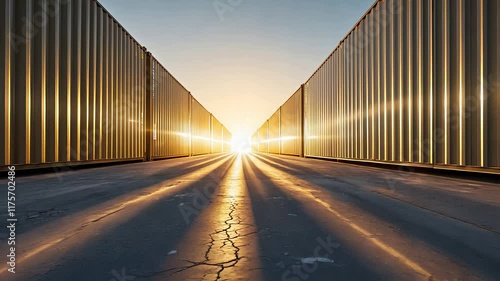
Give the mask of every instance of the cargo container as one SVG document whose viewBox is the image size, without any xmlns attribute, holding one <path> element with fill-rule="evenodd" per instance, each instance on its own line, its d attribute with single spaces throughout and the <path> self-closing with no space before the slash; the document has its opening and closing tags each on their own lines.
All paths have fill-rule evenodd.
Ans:
<svg viewBox="0 0 500 281">
<path fill-rule="evenodd" d="M 262 125 L 258 131 L 258 151 L 261 152 L 268 153 L 269 151 L 269 139 L 268 120 L 266 120 L 266 122 Z"/>
<path fill-rule="evenodd" d="M 304 156 L 420 166 L 448 169 L 473 170 L 498 173 L 500 166 L 500 86 L 500 18 L 500 2 L 487 0 L 469 1 L 402 0 L 385 0 L 376 2 L 307 81 L 304 85 L 303 113 L 304 117 Z M 288 129 L 282 128 L 282 152 L 284 132 Z"/>
<path fill-rule="evenodd" d="M 194 97 L 192 97 L 191 108 L 191 133 L 192 155 L 198 155 L 207 154 L 211 153 L 211 116 L 210 112 L 203 107 Z"/>
<path fill-rule="evenodd" d="M 184 88 L 155 58 L 152 58 L 152 75 L 153 79 L 152 98 L 152 129 L 153 159 L 158 159 L 183 156 L 189 156 L 190 152 L 190 103 L 191 99 L 189 91 Z"/>
<path fill-rule="evenodd" d="M 251 148 L 252 152 L 259 152 L 259 137 L 258 130 L 252 135 L 251 140 Z"/>
<path fill-rule="evenodd" d="M 224 128 L 222 124 L 212 115 L 211 116 L 211 141 L 212 139 L 211 148 L 211 153 L 222 153 L 224 149 L 224 145 L 223 132 Z"/>
<path fill-rule="evenodd" d="M 0 52 L 1 77 L 0 82 L 4 94 L 1 103 L 4 122 L 0 122 L 2 146 L 0 158 L 0 165 L 34 165 L 48 163 L 82 162 L 104 160 L 143 159 L 144 147 L 143 129 L 145 69 L 145 50 L 128 32 L 95 1 L 21 1 L 5 0 L 0 3 L 1 14 L 0 31 L 3 37 Z M 33 25 L 31 29 L 26 27 L 27 23 Z"/>
<path fill-rule="evenodd" d="M 280 154 L 281 141 L 280 126 L 280 109 L 278 109 L 270 118 L 268 122 L 269 129 L 268 138 L 268 142 L 269 152 L 272 153 L 276 154 Z"/>
<path fill-rule="evenodd" d="M 281 142 L 281 154 L 300 156 L 302 155 L 302 88 L 299 88 L 283 105 L 280 112 L 281 116 L 280 121 L 280 126 L 281 134 L 280 138 Z"/>
<path fill-rule="evenodd" d="M 225 153 L 232 152 L 232 135 L 230 131 L 225 127 L 223 127 L 223 152 Z"/>
<path fill-rule="evenodd" d="M 193 148 L 196 153 L 210 153 L 210 143 L 207 150 L 206 141 L 194 141 L 201 148 L 191 147 L 191 98 L 188 91 L 140 44 L 95 0 L 84 1 L 4 0 L 0 2 L 0 34 L 2 38 L 0 46 L 0 86 L 3 92 L 0 104 L 2 111 L 0 126 L 0 170 L 6 170 L 6 165 L 15 165 L 19 168 L 56 167 L 86 163 L 154 159 L 176 156 L 188 156 Z M 207 113 L 196 104 L 193 113 L 196 136 L 210 138 L 210 122 L 205 122 Z"/>
</svg>

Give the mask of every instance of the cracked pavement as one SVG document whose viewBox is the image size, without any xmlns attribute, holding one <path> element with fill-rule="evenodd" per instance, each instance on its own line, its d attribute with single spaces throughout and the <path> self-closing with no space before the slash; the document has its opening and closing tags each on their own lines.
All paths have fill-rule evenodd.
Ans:
<svg viewBox="0 0 500 281">
<path fill-rule="evenodd" d="M 496 280 L 500 273 L 500 185 L 495 183 L 343 164 L 326 161 L 285 156 L 254 154 L 243 155 L 222 154 L 95 168 L 56 174 L 35 175 L 18 178 L 19 191 L 17 207 L 20 220 L 17 228 L 18 252 L 17 275 L 9 274 L 0 268 L 0 280 L 41 280 L 46 281 L 89 280 L 270 280 L 274 281 L 329 280 Z M 7 243 L 1 243 L 0 253 L 7 253 Z M 6 230 L 1 230 L 0 237 L 5 242 Z M 1 200 L 0 208 L 5 209 L 5 200 Z"/>
</svg>

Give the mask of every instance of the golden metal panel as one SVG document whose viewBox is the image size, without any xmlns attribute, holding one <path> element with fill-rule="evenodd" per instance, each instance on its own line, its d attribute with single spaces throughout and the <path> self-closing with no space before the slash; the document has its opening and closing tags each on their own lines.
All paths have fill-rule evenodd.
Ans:
<svg viewBox="0 0 500 281">
<path fill-rule="evenodd" d="M 301 130 L 302 124 L 301 116 L 302 106 L 302 95 L 300 87 L 283 105 L 281 108 L 280 129 L 281 131 L 281 153 L 283 154 L 300 156 L 302 147 L 302 134 Z"/>
<path fill-rule="evenodd" d="M 145 49 L 133 39 L 119 23 L 96 1 L 19 0 L 5 0 L 0 7 L 1 16 L 0 28 L 5 44 L 0 47 L 2 63 L 0 83 L 4 93 L 0 103 L 4 111 L 0 138 L 4 147 L 0 155 L 2 167 L 12 164 L 18 165 L 105 160 L 135 159 L 144 157 L 145 138 L 144 119 L 146 76 Z M 157 80 L 161 85 L 157 88 L 170 93 L 162 99 L 161 124 L 169 127 L 160 135 L 167 144 L 157 148 L 167 155 L 189 155 L 190 121 L 190 102 L 187 91 L 166 71 Z M 34 35 L 23 27 L 25 22 L 34 20 L 43 22 Z M 222 136 L 230 137 L 230 131 L 223 131 L 221 126 L 218 138 L 221 142 L 217 152 L 227 148 Z M 210 130 L 208 124 L 203 130 Z"/>
<path fill-rule="evenodd" d="M 0 48 L 1 51 L 0 56 L 0 64 L 2 67 L 0 70 L 1 75 L 0 80 L 0 84 L 4 92 L 0 105 L 4 110 L 1 134 L 1 139 L 4 143 L 4 147 L 0 153 L 0 166 L 11 164 L 11 118 L 12 114 L 11 110 L 12 104 L 12 86 L 11 82 L 12 62 L 12 51 L 11 49 L 12 43 L 10 35 L 12 33 L 13 23 L 13 8 L 14 0 L 6 0 L 2 2 L 0 9 L 0 14 L 2 15 L 0 25 L 0 32 L 2 32 L 2 36 L 4 43 Z"/>
<path fill-rule="evenodd" d="M 499 2 L 491 0 L 466 1 L 404 0 L 377 1 L 304 84 L 303 117 L 304 147 L 306 156 L 346 159 L 357 159 L 436 165 L 440 167 L 461 166 L 499 169 L 499 146 L 500 128 L 496 125 L 500 119 L 498 86 L 500 79 L 499 53 L 500 37 Z M 252 137 L 259 140 L 261 152 L 267 148 L 262 146 L 268 122 Z M 288 101 L 281 108 L 282 120 L 289 119 L 285 109 Z M 288 126 L 282 122 L 280 128 L 283 139 Z M 281 152 L 285 151 L 286 144 L 282 139 Z"/>
<path fill-rule="evenodd" d="M 269 142 L 268 147 L 269 145 L 269 152 L 272 153 L 276 154 L 280 154 L 281 148 L 280 150 L 281 144 L 281 136 L 280 123 L 281 125 L 280 116 L 280 109 L 278 109 L 270 118 L 268 122 L 269 126 L 269 134 L 268 138 Z"/>
</svg>

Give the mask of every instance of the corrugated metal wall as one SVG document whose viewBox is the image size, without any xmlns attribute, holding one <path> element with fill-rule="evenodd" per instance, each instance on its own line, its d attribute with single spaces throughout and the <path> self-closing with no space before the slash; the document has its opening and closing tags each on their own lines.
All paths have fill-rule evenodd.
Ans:
<svg viewBox="0 0 500 281">
<path fill-rule="evenodd" d="M 222 153 L 224 149 L 224 145 L 223 132 L 224 128 L 222 124 L 212 115 L 211 118 L 212 118 L 211 135 L 212 143 L 212 147 L 211 152 L 214 153 Z"/>
<path fill-rule="evenodd" d="M 302 147 L 302 91 L 300 87 L 283 105 L 281 108 L 280 129 L 281 129 L 281 153 L 284 154 L 300 156 Z"/>
<path fill-rule="evenodd" d="M 35 164 L 64 162 L 142 158 L 144 149 L 143 129 L 144 81 L 145 66 L 143 62 L 145 51 L 96 1 L 62 1 L 2 0 L 1 5 L 1 27 L 2 37 L 1 56 L 2 74 L 0 80 L 4 93 L 1 105 L 4 113 L 1 131 L 3 146 L 0 164 Z"/>
<path fill-rule="evenodd" d="M 0 124 L 0 140 L 3 148 L 0 152 L 0 168 L 9 165 L 25 165 L 74 163 L 98 161 L 113 161 L 183 155 L 189 155 L 190 144 L 189 139 L 189 101 L 184 88 L 163 68 L 146 51 L 97 1 L 77 0 L 1 0 L 0 5 L 0 33 L 2 37 L 0 47 L 0 86 L 4 92 L 0 102 L 3 120 Z M 146 145 L 146 133 L 154 130 L 146 128 L 146 117 L 151 114 L 155 119 L 155 143 L 149 156 L 145 155 Z M 152 101 L 145 93 L 151 94 L 155 89 L 154 104 L 148 107 L 152 112 L 146 112 L 146 101 Z M 202 129 L 197 126 L 197 131 L 210 130 L 209 124 Z M 153 73 L 153 65 L 155 69 L 154 78 L 148 76 Z"/>
<path fill-rule="evenodd" d="M 268 140 L 269 142 L 269 152 L 272 153 L 279 154 L 280 152 L 281 141 L 280 140 L 281 136 L 280 131 L 280 109 L 278 109 L 271 117 L 268 122 L 269 126 Z"/>
<path fill-rule="evenodd" d="M 384 0 L 376 3 L 304 85 L 304 107 L 305 155 L 309 156 L 412 164 L 452 168 L 457 167 L 500 168 L 500 92 L 500 41 L 500 3 L 496 0 L 417 0 Z"/>
<path fill-rule="evenodd" d="M 252 135 L 251 140 L 251 148 L 253 152 L 259 152 L 259 145 L 260 147 L 259 140 L 259 130 L 258 130 Z"/>
<path fill-rule="evenodd" d="M 211 115 L 196 99 L 192 98 L 191 113 L 191 121 L 192 143 L 192 155 L 198 155 L 207 154 L 211 153 Z"/>
<path fill-rule="evenodd" d="M 268 122 L 266 119 L 266 122 L 262 125 L 258 131 L 258 151 L 268 153 L 269 151 L 269 137 Z"/>
<path fill-rule="evenodd" d="M 153 81 L 152 104 L 153 124 L 152 122 L 153 136 L 153 159 L 183 156 L 189 156 L 190 152 L 190 93 L 160 64 L 157 60 L 153 58 Z"/>
<path fill-rule="evenodd" d="M 232 135 L 228 129 L 224 127 L 223 128 L 223 152 L 231 152 L 232 150 Z"/>
</svg>

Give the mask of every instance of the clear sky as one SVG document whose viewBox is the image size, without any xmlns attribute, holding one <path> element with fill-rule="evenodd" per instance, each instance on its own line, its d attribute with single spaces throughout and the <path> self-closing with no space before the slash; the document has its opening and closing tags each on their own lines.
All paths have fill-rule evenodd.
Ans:
<svg viewBox="0 0 500 281">
<path fill-rule="evenodd" d="M 104 7 L 145 47 L 211 112 L 231 131 L 236 138 L 248 137 L 303 83 L 308 79 L 326 57 L 331 53 L 338 43 L 375 1 L 370 0 L 105 0 L 100 0 Z"/>
</svg>

